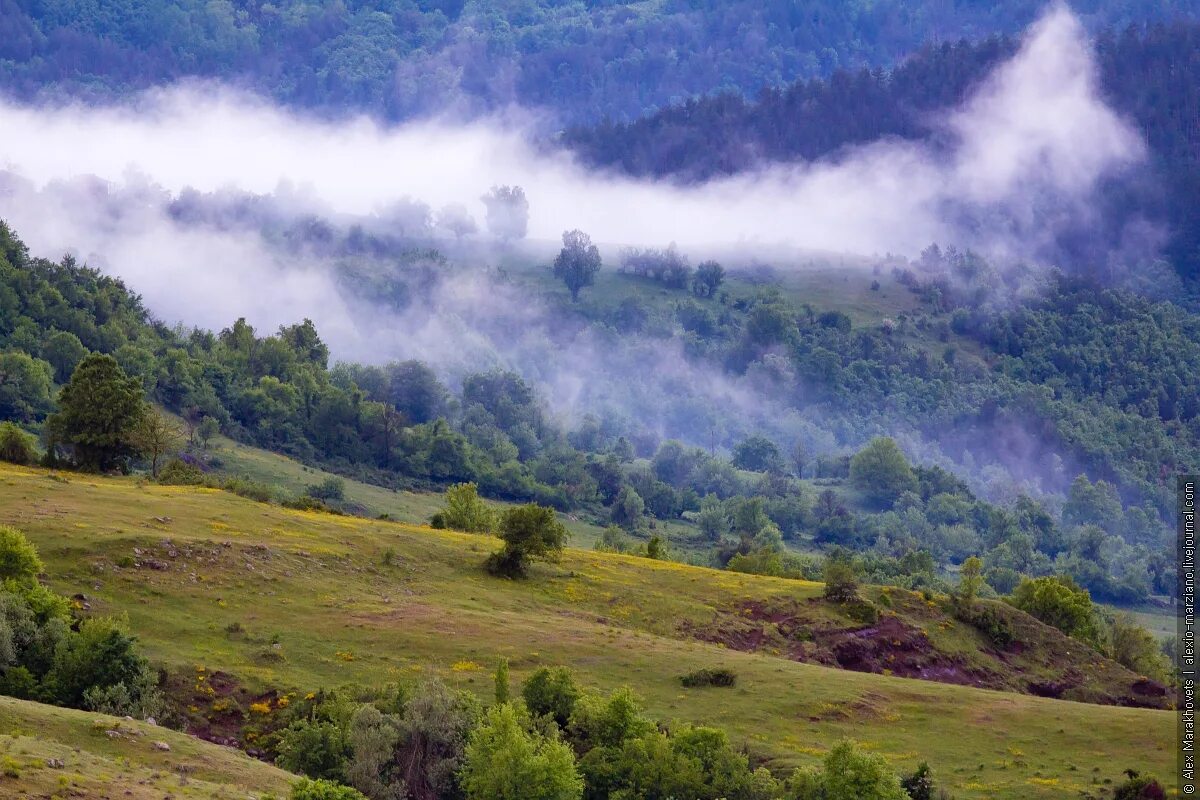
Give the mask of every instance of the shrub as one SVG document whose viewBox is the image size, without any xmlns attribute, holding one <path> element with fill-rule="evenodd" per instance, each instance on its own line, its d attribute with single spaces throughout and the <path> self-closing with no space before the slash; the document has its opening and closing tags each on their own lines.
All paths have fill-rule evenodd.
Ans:
<svg viewBox="0 0 1200 800">
<path fill-rule="evenodd" d="M 561 728 L 565 728 L 569 722 L 580 693 L 569 668 L 559 667 L 554 669 L 540 668 L 522 684 L 522 695 L 527 707 L 535 716 L 551 716 Z"/>
<path fill-rule="evenodd" d="M 824 760 L 821 768 L 803 768 L 796 771 L 789 780 L 787 796 L 793 800 L 910 800 L 897 777 L 891 770 L 884 757 L 878 754 L 860 752 L 851 742 L 842 742 L 833 748 Z"/>
<path fill-rule="evenodd" d="M 440 512 L 443 526 L 454 530 L 477 533 L 490 533 L 496 528 L 496 515 L 479 496 L 476 483 L 461 483 L 449 487 L 446 492 L 446 507 Z"/>
<path fill-rule="evenodd" d="M 52 666 L 44 681 L 44 692 L 61 704 L 76 708 L 88 707 L 89 702 L 123 704 L 122 713 L 127 713 L 126 709 L 140 707 L 142 703 L 151 701 L 155 682 L 146 660 L 136 651 L 136 642 L 115 619 L 91 618 L 81 624 L 78 633 L 65 638 L 55 649 Z M 115 690 L 118 685 L 124 689 Z"/>
<path fill-rule="evenodd" d="M 901 779 L 901 785 L 911 800 L 935 800 L 934 792 L 935 788 L 931 770 L 927 762 L 921 762 L 914 773 Z"/>
<path fill-rule="evenodd" d="M 468 800 L 580 800 L 584 787 L 575 762 L 574 752 L 564 742 L 527 731 L 516 708 L 509 703 L 490 708 L 483 721 L 472 733 L 466 749 L 461 776 L 462 785 Z"/>
<path fill-rule="evenodd" d="M 736 675 L 732 670 L 725 668 L 703 668 L 679 677 L 682 685 L 689 688 L 709 686 L 718 687 L 733 687 L 736 682 Z"/>
<path fill-rule="evenodd" d="M 27 434 L 11 422 L 0 423 L 0 461 L 23 465 L 30 465 L 37 462 L 38 456 L 32 437 Z"/>
<path fill-rule="evenodd" d="M 282 734 L 279 741 L 277 763 L 283 768 L 315 779 L 340 780 L 344 778 L 346 765 L 350 754 L 346 736 L 341 727 L 331 722 L 306 720 L 302 719 L 292 723 Z"/>
<path fill-rule="evenodd" d="M 855 598 L 842 604 L 843 610 L 850 619 L 868 626 L 876 624 L 879 618 L 879 610 L 870 602 L 860 598 Z"/>
<path fill-rule="evenodd" d="M 569 535 L 565 528 L 557 519 L 553 509 L 531 503 L 506 510 L 501 519 L 499 535 L 504 541 L 503 549 L 491 555 L 486 564 L 488 571 L 495 575 L 507 577 L 523 577 L 527 572 L 528 562 L 535 559 L 554 560 L 558 558 Z"/>
<path fill-rule="evenodd" d="M 968 605 L 961 603 L 956 603 L 954 609 L 954 615 L 957 619 L 973 626 L 983 634 L 994 647 L 1004 648 L 1016 641 L 1016 634 L 1009 619 L 993 605 L 988 604 L 978 605 Z"/>
<path fill-rule="evenodd" d="M 203 472 L 198 466 L 189 463 L 179 458 L 175 458 L 168 461 L 159 472 L 158 483 L 166 485 L 202 485 L 205 481 L 205 476 Z"/>
<path fill-rule="evenodd" d="M 823 567 L 824 597 L 829 600 L 836 602 L 846 602 L 857 599 L 857 571 L 849 555 L 842 552 L 835 552 L 827 558 Z"/>
<path fill-rule="evenodd" d="M 274 492 L 270 487 L 247 479 L 234 477 L 226 479 L 221 488 L 236 495 L 259 502 L 268 503 L 274 499 Z"/>
<path fill-rule="evenodd" d="M 19 699 L 35 699 L 38 687 L 37 680 L 26 666 L 8 667 L 0 676 L 0 694 Z"/>
<path fill-rule="evenodd" d="M 1110 657 L 1135 673 L 1166 683 L 1171 670 L 1171 663 L 1165 658 L 1152 634 L 1140 626 L 1129 612 L 1120 612 L 1113 617 L 1109 625 L 1108 636 Z"/>
<path fill-rule="evenodd" d="M 665 542 L 658 534 L 653 534 L 646 544 L 645 556 L 650 559 L 657 560 L 665 560 L 667 557 L 667 548 Z"/>
<path fill-rule="evenodd" d="M 35 547 L 20 530 L 9 526 L 0 525 L 0 581 L 13 580 L 20 584 L 28 584 L 36 582 L 37 575 L 43 571 L 44 567 Z"/>
<path fill-rule="evenodd" d="M 304 493 L 313 498 L 327 502 L 344 500 L 345 490 L 345 481 L 335 476 L 331 476 L 318 484 L 309 485 Z"/>
<path fill-rule="evenodd" d="M 1010 599 L 1011 604 L 1046 624 L 1050 625 L 1069 635 L 1095 645 L 1100 641 L 1094 608 L 1088 591 L 1080 587 L 1067 576 L 1052 576 L 1022 580 Z"/>
<path fill-rule="evenodd" d="M 291 800 L 367 800 L 366 796 L 354 789 L 331 781 L 303 779 L 294 785 L 291 795 Z"/>
<path fill-rule="evenodd" d="M 332 507 L 322 500 L 318 498 L 305 494 L 289 500 L 282 501 L 281 505 L 289 509 L 305 511 L 314 511 L 335 514 L 343 514 L 340 510 Z"/>
<path fill-rule="evenodd" d="M 1162 785 L 1153 777 L 1140 775 L 1136 770 L 1126 770 L 1127 780 L 1115 788 L 1112 800 L 1165 800 L 1166 793 Z"/>
</svg>

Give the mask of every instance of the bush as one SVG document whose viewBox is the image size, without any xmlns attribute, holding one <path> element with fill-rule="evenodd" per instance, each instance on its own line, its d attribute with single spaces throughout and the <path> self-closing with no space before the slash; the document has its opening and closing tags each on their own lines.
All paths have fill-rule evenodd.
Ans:
<svg viewBox="0 0 1200 800">
<path fill-rule="evenodd" d="M 578 800 L 582 797 L 584 786 L 576 765 L 573 750 L 565 743 L 527 730 L 516 708 L 510 704 L 502 704 L 489 709 L 483 722 L 472 732 L 465 753 L 461 782 L 468 800 Z"/>
<path fill-rule="evenodd" d="M 20 584 L 29 584 L 35 582 L 38 575 L 43 571 L 44 567 L 35 547 L 22 532 L 12 527 L 0 525 L 0 581 L 13 580 Z"/>
<path fill-rule="evenodd" d="M 679 677 L 683 686 L 691 688 L 708 686 L 719 687 L 733 687 L 736 682 L 736 675 L 732 670 L 725 668 L 703 668 Z"/>
<path fill-rule="evenodd" d="M 842 552 L 835 552 L 827 558 L 823 567 L 824 597 L 831 601 L 844 603 L 857 599 L 857 570 L 850 556 Z"/>
<path fill-rule="evenodd" d="M 935 786 L 932 775 L 932 771 L 927 762 L 921 762 L 913 774 L 901 779 L 901 785 L 911 800 L 935 800 Z"/>
<path fill-rule="evenodd" d="M 292 499 L 282 501 L 281 505 L 290 509 L 304 511 L 314 511 L 335 514 L 342 514 L 343 512 L 329 505 L 321 499 L 305 494 Z"/>
<path fill-rule="evenodd" d="M 821 768 L 803 768 L 796 771 L 788 782 L 788 797 L 794 800 L 911 800 L 882 755 L 860 752 L 851 742 L 843 742 L 833 748 L 826 757 Z"/>
<path fill-rule="evenodd" d="M 23 465 L 30 465 L 37 462 L 38 456 L 34 443 L 33 438 L 24 432 L 12 422 L 0 423 L 0 461 Z"/>
<path fill-rule="evenodd" d="M 290 725 L 282 734 L 279 741 L 277 763 L 285 769 L 314 779 L 341 780 L 345 777 L 345 769 L 350 753 L 345 733 L 337 724 L 322 721 L 298 720 Z"/>
<path fill-rule="evenodd" d="M 956 603 L 954 616 L 961 621 L 973 626 L 983 634 L 993 646 L 1000 648 L 1006 648 L 1016 640 L 1016 634 L 1009 619 L 993 605 L 987 604 L 968 605 L 961 603 Z"/>
<path fill-rule="evenodd" d="M 1098 646 L 1100 637 L 1095 611 L 1088 591 L 1066 576 L 1052 576 L 1022 580 L 1009 600 L 1011 604 L 1046 624 L 1050 625 L 1069 635 Z"/>
<path fill-rule="evenodd" d="M 554 669 L 546 668 L 539 669 L 525 681 L 522 687 L 522 695 L 527 707 L 536 716 L 551 716 L 561 728 L 565 728 L 569 721 L 580 693 L 568 668 L 560 667 Z"/>
<path fill-rule="evenodd" d="M 1127 780 L 1115 788 L 1112 800 L 1165 800 L 1166 793 L 1162 785 L 1153 777 L 1140 775 L 1136 770 L 1126 770 Z"/>
<path fill-rule="evenodd" d="M 93 617 L 81 623 L 78 633 L 68 636 L 55 649 L 52 667 L 43 682 L 43 693 L 60 704 L 75 708 L 89 708 L 89 703 L 112 704 L 121 703 L 123 714 L 151 703 L 155 680 L 147 662 L 137 651 L 135 639 L 127 633 L 116 620 Z"/>
<path fill-rule="evenodd" d="M 558 520 L 553 509 L 531 503 L 506 510 L 501 519 L 499 535 L 504 541 L 504 548 L 489 557 L 486 564 L 488 571 L 495 575 L 516 578 L 526 576 L 529 560 L 554 560 L 558 558 L 569 535 L 565 528 Z"/>
<path fill-rule="evenodd" d="M 866 600 L 859 598 L 855 598 L 842 604 L 843 610 L 849 618 L 855 621 L 868 626 L 876 624 L 879 618 L 879 611 L 873 604 Z"/>
<path fill-rule="evenodd" d="M 198 466 L 189 463 L 179 458 L 174 458 L 167 462 L 159 472 L 158 483 L 166 485 L 201 485 L 205 483 L 205 476 L 203 472 Z"/>
<path fill-rule="evenodd" d="M 366 796 L 354 789 L 331 781 L 303 779 L 294 785 L 291 795 L 291 800 L 367 800 Z"/>
<path fill-rule="evenodd" d="M 305 494 L 313 498 L 327 502 L 344 500 L 345 490 L 345 482 L 340 478 L 332 476 L 317 484 L 310 485 L 305 489 Z"/>
<path fill-rule="evenodd" d="M 244 478 L 229 478 L 224 481 L 221 488 L 236 495 L 259 502 L 268 503 L 274 499 L 274 492 L 270 487 Z"/>
<path fill-rule="evenodd" d="M 478 495 L 478 489 L 476 483 L 461 483 L 449 487 L 446 492 L 446 507 L 440 512 L 442 527 L 460 531 L 476 533 L 490 533 L 496 528 L 496 515 Z"/>
</svg>

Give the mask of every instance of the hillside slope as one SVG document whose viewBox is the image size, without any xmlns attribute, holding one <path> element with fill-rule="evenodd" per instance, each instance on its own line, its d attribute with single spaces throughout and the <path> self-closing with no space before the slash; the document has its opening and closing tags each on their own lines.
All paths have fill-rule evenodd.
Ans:
<svg viewBox="0 0 1200 800">
<path fill-rule="evenodd" d="M 294 776 L 239 752 L 145 723 L 0 697 L 0 756 L 5 772 L 0 778 L 0 796 L 8 798 L 84 797 L 88 798 L 119 797 L 148 800 L 181 795 L 199 800 L 225 800 L 232 797 L 258 798 L 261 792 L 284 796 Z"/>
<path fill-rule="evenodd" d="M 53 475 L 39 470 L 4 468 L 0 470 L 0 522 L 24 528 L 46 559 L 49 583 L 100 613 L 126 613 L 150 656 L 169 667 L 180 682 L 202 670 L 221 686 L 221 695 L 249 700 L 278 692 L 352 683 L 376 684 L 434 673 L 461 687 L 490 692 L 489 667 L 499 655 L 511 660 L 515 679 L 541 665 L 570 664 L 586 685 L 603 688 L 630 685 L 645 697 L 649 711 L 663 720 L 720 722 L 737 740 L 778 766 L 810 762 L 841 736 L 854 737 L 906 769 L 927 758 L 958 797 L 1030 798 L 1075 793 L 1131 767 L 1166 774 L 1172 763 L 1173 716 L 1169 712 L 1087 704 L 835 669 L 784 659 L 766 650 L 750 654 L 688 636 L 746 603 L 803 604 L 820 593 L 820 586 L 570 549 L 560 564 L 538 569 L 532 581 L 516 583 L 489 578 L 478 566 L 494 544 L 490 539 L 385 522 L 286 510 L 241 499 L 220 491 L 148 485 L 135 479 Z M 677 676 L 694 669 L 720 665 L 739 675 L 735 689 L 682 689 Z M 214 724 L 211 696 L 196 695 L 189 725 L 211 736 L 236 734 L 237 724 Z M 1076 664 L 1083 673 L 1107 666 L 1083 658 Z"/>
</svg>

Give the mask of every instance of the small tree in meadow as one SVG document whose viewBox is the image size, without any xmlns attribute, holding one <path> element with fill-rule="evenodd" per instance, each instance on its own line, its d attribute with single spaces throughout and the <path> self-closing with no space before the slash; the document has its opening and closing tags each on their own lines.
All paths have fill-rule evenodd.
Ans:
<svg viewBox="0 0 1200 800">
<path fill-rule="evenodd" d="M 196 431 L 202 445 L 205 450 L 209 448 L 211 440 L 220 434 L 220 426 L 216 419 L 206 416 L 199 423 Z"/>
<path fill-rule="evenodd" d="M 565 730 L 570 720 L 580 693 L 570 670 L 565 667 L 548 668 L 542 667 L 528 678 L 522 686 L 522 696 L 529 711 L 536 716 L 551 716 L 561 728 Z"/>
<path fill-rule="evenodd" d="M 26 585 L 34 582 L 43 569 L 43 564 L 35 547 L 20 530 L 12 527 L 0 525 L 0 582 L 11 580 L 20 585 Z"/>
<path fill-rule="evenodd" d="M 587 234 L 579 230 L 573 230 L 562 233 L 563 247 L 552 266 L 554 275 L 564 282 L 570 293 L 573 301 L 577 301 L 580 289 L 593 285 L 596 273 L 601 269 L 601 257 L 598 249 Z"/>
<path fill-rule="evenodd" d="M 857 570 L 849 554 L 839 551 L 830 554 L 826 559 L 823 567 L 824 597 L 835 602 L 847 602 L 857 598 L 858 580 Z"/>
<path fill-rule="evenodd" d="M 179 450 L 183 443 L 183 435 L 176 424 L 168 418 L 148 405 L 144 411 L 139 422 L 133 428 L 131 438 L 133 445 L 151 462 L 151 474 L 153 478 L 158 479 L 160 465 L 166 458 Z"/>
<path fill-rule="evenodd" d="M 977 597 L 983 585 L 983 562 L 978 556 L 971 556 L 963 562 L 960 573 L 959 590 L 959 596 L 962 602 L 968 605 L 972 604 Z"/>
<path fill-rule="evenodd" d="M 459 483 L 448 488 L 445 495 L 446 505 L 440 513 L 444 527 L 454 530 L 476 533 L 492 533 L 496 526 L 496 514 L 479 496 L 476 483 Z"/>
<path fill-rule="evenodd" d="M 1088 591 L 1065 575 L 1023 579 L 1009 599 L 1011 604 L 1043 622 L 1056 628 L 1069 635 L 1093 644 L 1099 644 L 1100 635 L 1094 606 Z"/>
<path fill-rule="evenodd" d="M 569 535 L 566 529 L 558 520 L 553 509 L 532 503 L 509 509 L 502 515 L 499 526 L 499 535 L 505 546 L 488 558 L 487 567 L 492 574 L 508 577 L 524 577 L 527 573 L 529 562 L 535 560 L 557 560 Z"/>
</svg>

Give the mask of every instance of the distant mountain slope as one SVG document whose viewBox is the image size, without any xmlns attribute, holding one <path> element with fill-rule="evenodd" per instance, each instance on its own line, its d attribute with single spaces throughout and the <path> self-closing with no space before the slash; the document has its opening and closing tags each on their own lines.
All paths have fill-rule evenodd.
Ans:
<svg viewBox="0 0 1200 800">
<path fill-rule="evenodd" d="M 890 137 L 936 141 L 946 133 L 937 128 L 941 110 L 956 107 L 991 69 L 1014 51 L 1016 42 L 1005 37 L 976 42 L 962 41 L 926 47 L 893 70 L 838 71 L 827 80 L 800 80 L 780 89 L 766 86 L 754 101 L 728 92 L 682 103 L 626 124 L 607 123 L 570 129 L 562 139 L 589 163 L 639 176 L 672 177 L 692 181 L 738 172 L 773 162 L 817 159 L 835 156 L 841 149 Z M 1124 215 L 1141 214 L 1165 226 L 1171 236 L 1165 253 L 1180 273 L 1190 278 L 1200 273 L 1200 101 L 1200 23 L 1178 21 L 1173 24 L 1102 34 L 1095 43 L 1103 90 L 1116 110 L 1132 120 L 1143 134 L 1151 154 L 1151 168 L 1105 193 L 1103 213 Z"/>
<path fill-rule="evenodd" d="M 827 75 L 835 69 L 891 64 L 927 41 L 1017 32 L 1046 6 L 1043 1 L 941 3 L 894 0 L 858 4 L 824 0 L 800 3 L 713 2 L 709 0 L 663 0 L 559 4 L 538 0 L 464 3 L 460 0 L 370 0 L 350 3 L 166 0 L 78 3 L 55 0 L 0 0 L 0 86 L 22 97 L 61 90 L 83 97 L 110 95 L 186 77 L 217 78 L 243 85 L 290 104 L 336 111 L 365 110 L 394 119 L 443 107 L 448 100 L 477 111 L 513 103 L 544 106 L 564 120 L 625 119 L 683 98 L 720 89 L 751 93 L 799 78 Z M 1196 14 L 1194 5 L 1168 0 L 1132 5 L 1114 0 L 1079 0 L 1072 5 L 1095 29 Z"/>
</svg>

